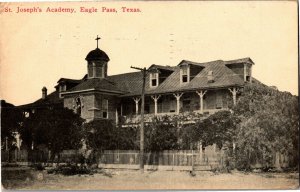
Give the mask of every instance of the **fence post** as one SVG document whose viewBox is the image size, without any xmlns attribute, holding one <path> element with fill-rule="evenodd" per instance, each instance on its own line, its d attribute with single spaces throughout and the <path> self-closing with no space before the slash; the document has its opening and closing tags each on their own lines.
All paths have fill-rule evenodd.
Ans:
<svg viewBox="0 0 300 192">
<path fill-rule="evenodd" d="M 192 172 L 194 169 L 194 150 L 192 150 Z"/>
<path fill-rule="evenodd" d="M 17 163 L 19 158 L 18 157 L 18 151 L 19 150 L 15 149 L 15 160 Z"/>
<path fill-rule="evenodd" d="M 200 154 L 200 163 L 204 162 L 203 161 L 203 156 L 202 151 L 203 153 L 202 148 L 202 144 L 200 144 L 200 152 L 199 150 Z"/>
<path fill-rule="evenodd" d="M 172 156 L 173 160 L 172 158 L 173 164 L 172 162 L 173 167 L 172 165 L 172 170 L 174 170 L 175 162 L 175 155 L 174 151 L 172 151 L 173 155 Z"/>
</svg>

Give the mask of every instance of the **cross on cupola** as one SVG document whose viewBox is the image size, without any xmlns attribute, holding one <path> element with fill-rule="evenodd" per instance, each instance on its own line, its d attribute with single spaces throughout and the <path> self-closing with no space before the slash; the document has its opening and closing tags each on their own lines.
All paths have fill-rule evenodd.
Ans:
<svg viewBox="0 0 300 192">
<path fill-rule="evenodd" d="M 98 34 L 96 39 L 95 39 L 97 42 L 97 49 L 98 47 L 98 41 L 102 38 L 98 37 Z"/>
<path fill-rule="evenodd" d="M 93 50 L 90 51 L 87 55 L 85 59 L 87 61 L 88 67 L 88 78 L 106 78 L 107 76 L 107 64 L 109 60 L 110 60 L 108 56 L 104 51 L 99 48 L 99 41 L 101 38 L 97 35 L 98 36 L 94 39 L 97 41 L 97 48 Z"/>
</svg>

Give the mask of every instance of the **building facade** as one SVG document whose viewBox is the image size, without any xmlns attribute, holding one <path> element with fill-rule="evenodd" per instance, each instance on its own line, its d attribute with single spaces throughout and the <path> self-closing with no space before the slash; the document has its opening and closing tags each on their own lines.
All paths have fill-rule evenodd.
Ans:
<svg viewBox="0 0 300 192">
<path fill-rule="evenodd" d="M 202 114 L 211 114 L 220 110 L 226 110 L 231 105 L 236 104 L 238 91 L 247 83 L 252 83 L 252 67 L 254 64 L 250 58 L 244 58 L 228 61 L 218 60 L 204 63 L 200 63 L 184 60 L 175 66 L 164 66 L 154 64 L 148 67 L 145 82 L 145 116 L 174 115 L 189 112 L 194 112 Z M 42 98 L 35 102 L 28 105 L 24 105 L 25 108 L 32 109 L 36 106 L 48 106 L 65 107 L 73 110 L 88 121 L 104 118 L 114 120 L 117 124 L 122 119 L 127 119 L 139 116 L 141 108 L 141 94 L 143 82 L 143 75 L 140 71 L 108 76 L 109 62 L 109 58 L 107 54 L 97 46 L 97 48 L 89 52 L 86 57 L 87 73 L 82 79 L 72 79 L 62 78 L 57 82 L 56 91 L 48 95 L 45 86 L 42 91 Z"/>
</svg>

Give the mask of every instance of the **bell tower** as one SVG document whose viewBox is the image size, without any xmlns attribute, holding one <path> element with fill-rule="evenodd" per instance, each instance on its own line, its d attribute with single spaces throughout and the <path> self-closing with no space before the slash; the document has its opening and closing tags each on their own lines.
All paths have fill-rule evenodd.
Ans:
<svg viewBox="0 0 300 192">
<path fill-rule="evenodd" d="M 100 49 L 99 50 L 98 44 L 100 39 L 101 39 L 97 34 L 97 38 L 95 39 L 97 42 L 97 47 L 96 49 L 89 52 L 85 59 L 87 62 L 88 75 L 88 79 L 97 78 L 101 79 L 102 78 L 106 78 L 107 76 L 107 65 L 110 59 L 106 53 Z"/>
</svg>

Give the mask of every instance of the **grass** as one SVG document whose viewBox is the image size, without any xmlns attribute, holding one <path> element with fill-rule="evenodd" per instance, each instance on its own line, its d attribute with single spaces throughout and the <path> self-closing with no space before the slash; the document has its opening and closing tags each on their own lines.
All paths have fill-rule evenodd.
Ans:
<svg viewBox="0 0 300 192">
<path fill-rule="evenodd" d="M 48 174 L 46 170 L 40 171 L 29 169 L 25 171 L 15 170 L 10 172 L 6 170 L 2 173 L 2 181 L 3 187 L 7 189 L 40 190 L 94 190 L 125 189 L 129 190 L 136 189 L 217 189 L 294 189 L 299 187 L 299 173 L 245 173 L 238 171 L 233 171 L 230 173 L 220 173 L 216 174 L 209 171 L 197 171 L 193 177 L 188 171 L 145 171 L 142 175 L 140 171 L 128 170 L 109 170 L 99 169 L 95 171 L 93 175 L 71 175 L 67 176 L 60 174 Z M 38 173 L 43 173 L 44 175 L 42 180 L 37 177 Z"/>
</svg>

